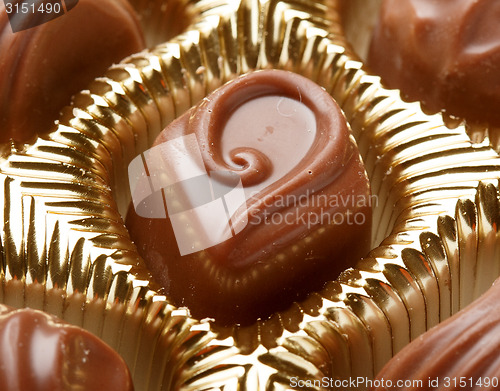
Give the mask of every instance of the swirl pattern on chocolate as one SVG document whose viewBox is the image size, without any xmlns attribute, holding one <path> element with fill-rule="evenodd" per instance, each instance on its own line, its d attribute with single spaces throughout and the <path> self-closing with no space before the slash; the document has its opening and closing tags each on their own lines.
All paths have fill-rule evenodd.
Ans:
<svg viewBox="0 0 500 391">
<path fill-rule="evenodd" d="M 226 199 L 230 215 L 231 232 L 197 251 L 185 256 L 177 247 L 175 238 L 192 236 L 194 242 L 204 235 L 216 235 L 224 230 L 219 226 L 220 216 L 209 215 L 208 221 L 173 224 L 177 212 L 193 208 L 190 189 L 181 190 L 181 196 L 170 198 L 178 192 L 169 188 L 164 195 L 170 219 L 156 219 L 154 211 L 137 212 L 140 205 L 130 209 L 127 222 L 130 234 L 154 275 L 177 305 L 186 305 L 196 317 L 211 317 L 224 323 L 253 321 L 258 317 L 264 317 L 322 286 L 327 281 L 334 278 L 368 252 L 370 244 L 371 213 L 369 183 L 357 149 L 342 112 L 330 96 L 321 88 L 307 79 L 289 72 L 268 70 L 248 74 L 224 86 L 205 99 L 201 104 L 170 125 L 154 143 L 158 148 L 192 134 L 199 147 L 199 156 L 194 164 L 202 172 L 206 170 L 219 185 L 228 189 L 217 194 L 229 194 L 239 179 L 245 197 Z M 163 152 L 162 168 L 172 165 L 181 171 L 191 163 L 180 164 L 175 149 Z M 152 178 L 163 174 L 150 164 L 147 168 Z M 205 231 L 197 229 L 205 224 Z"/>
</svg>

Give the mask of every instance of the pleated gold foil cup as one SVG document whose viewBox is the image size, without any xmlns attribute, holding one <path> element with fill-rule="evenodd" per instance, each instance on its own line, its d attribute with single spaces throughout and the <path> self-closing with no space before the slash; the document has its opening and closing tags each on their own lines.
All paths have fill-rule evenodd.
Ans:
<svg viewBox="0 0 500 391">
<path fill-rule="evenodd" d="M 55 129 L 31 145 L 4 145 L 0 173 L 5 208 L 1 209 L 2 281 L 0 300 L 11 305 L 45 309 L 102 337 L 123 356 L 130 367 L 137 390 L 205 390 L 364 389 L 390 357 L 411 340 L 473 300 L 500 274 L 498 225 L 500 158 L 488 145 L 473 145 L 464 127 L 446 128 L 441 117 L 424 115 L 418 104 L 404 103 L 397 92 L 382 89 L 379 78 L 368 74 L 342 33 L 342 17 L 336 2 L 242 0 L 230 1 L 201 1 L 188 3 L 192 24 L 186 31 L 151 50 L 132 56 L 110 70 L 74 98 L 73 106 L 65 109 Z M 223 83 L 249 71 L 265 68 L 286 69 L 307 76 L 325 88 L 342 107 L 354 133 L 378 203 L 374 205 L 372 250 L 363 260 L 307 299 L 248 327 L 217 328 L 210 323 L 191 318 L 187 310 L 173 307 L 149 274 L 129 237 L 122 219 L 130 199 L 127 177 L 128 162 L 150 146 L 159 131 Z M 163 2 L 137 2 L 133 3 L 141 13 L 141 7 L 163 6 Z"/>
</svg>

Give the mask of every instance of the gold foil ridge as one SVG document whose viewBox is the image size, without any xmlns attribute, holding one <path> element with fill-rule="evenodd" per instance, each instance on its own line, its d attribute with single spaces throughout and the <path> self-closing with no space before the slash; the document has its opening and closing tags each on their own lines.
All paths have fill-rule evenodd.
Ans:
<svg viewBox="0 0 500 391">
<path fill-rule="evenodd" d="M 257 367 L 264 373 L 272 369 L 271 374 L 266 377 L 270 389 L 281 389 L 301 380 L 310 384 L 321 384 L 329 379 L 346 380 L 362 377 L 373 378 L 389 358 L 422 332 L 450 316 L 479 296 L 497 277 L 500 266 L 498 260 L 499 233 L 497 228 L 499 200 L 498 188 L 491 184 L 480 183 L 474 200 L 458 200 L 454 216 L 444 215 L 437 217 L 438 233 L 420 232 L 416 248 L 405 248 L 397 258 L 384 259 L 380 257 L 373 259 L 368 258 L 361 262 L 358 269 L 352 271 L 353 280 L 333 284 L 338 286 L 325 289 L 324 305 L 318 317 L 305 319 L 300 331 L 283 337 L 278 346 L 261 353 L 257 350 L 249 356 L 237 356 L 215 361 L 212 365 L 219 369 L 220 379 L 210 374 L 212 386 L 229 381 L 229 373 L 235 373 L 231 363 L 247 360 L 253 355 L 257 355 Z M 414 301 L 416 286 L 427 294 L 416 296 L 425 299 L 417 307 L 413 318 L 410 305 L 404 302 L 406 298 Z M 239 377 L 252 384 L 259 384 L 258 374 L 247 369 L 246 374 Z M 190 390 L 202 384 L 203 375 L 189 380 L 183 389 Z M 471 284 L 467 279 L 470 274 L 482 277 Z M 402 277 L 407 286 L 398 284 Z M 333 290 L 334 294 L 330 296 L 328 290 Z M 190 370 L 197 370 L 196 365 Z"/>
</svg>

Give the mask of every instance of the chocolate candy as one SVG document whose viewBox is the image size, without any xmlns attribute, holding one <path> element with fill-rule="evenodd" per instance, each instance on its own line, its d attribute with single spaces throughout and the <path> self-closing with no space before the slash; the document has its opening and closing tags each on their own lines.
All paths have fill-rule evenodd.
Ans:
<svg viewBox="0 0 500 391">
<path fill-rule="evenodd" d="M 177 306 L 187 306 L 196 318 L 211 317 L 224 324 L 249 323 L 283 309 L 337 276 L 370 250 L 371 203 L 368 179 L 358 151 L 343 114 L 330 95 L 310 80 L 290 72 L 268 70 L 247 74 L 227 84 L 204 99 L 202 103 L 175 121 L 161 133 L 151 149 L 134 160 L 129 168 L 133 200 L 126 222 L 130 234 L 154 276 Z"/>
<path fill-rule="evenodd" d="M 473 123 L 485 123 L 496 126 L 500 125 L 500 56 L 500 2 L 492 0 L 383 0 L 380 19 L 374 32 L 368 59 L 368 63 L 374 72 L 382 77 L 384 83 L 391 88 L 399 88 L 406 99 L 421 101 L 425 107 L 434 112 L 444 110 L 447 114 L 464 118 Z"/>
<path fill-rule="evenodd" d="M 373 389 L 382 391 L 387 389 L 404 391 L 431 390 L 498 390 L 500 386 L 500 312 L 498 308 L 500 297 L 500 280 L 497 280 L 491 288 L 482 296 L 463 310 L 430 330 L 408 345 L 386 364 L 375 380 Z"/>
<path fill-rule="evenodd" d="M 0 305 L 0 389 L 4 391 L 31 390 L 45 391 L 70 390 L 90 391 L 99 390 L 118 390 L 122 391 L 133 390 L 133 386 L 129 371 L 123 359 L 113 350 L 94 335 L 78 327 L 65 323 L 57 318 L 40 311 L 28 309 L 15 310 L 4 305 Z"/>
<path fill-rule="evenodd" d="M 24 142 L 31 140 L 34 135 L 47 132 L 62 108 L 70 103 L 71 96 L 83 89 L 96 77 L 103 74 L 109 66 L 127 56 L 144 48 L 144 41 L 137 19 L 131 6 L 124 0 L 81 0 L 66 13 L 45 23 L 37 25 L 40 18 L 47 18 L 46 2 L 35 0 L 23 13 L 22 2 L 17 1 L 18 9 L 10 5 L 8 10 L 0 4 L 0 142 L 5 142 L 11 138 L 17 141 Z M 13 33 L 13 29 L 27 26 L 36 26 Z M 57 8 L 51 7 L 54 13 Z"/>
</svg>

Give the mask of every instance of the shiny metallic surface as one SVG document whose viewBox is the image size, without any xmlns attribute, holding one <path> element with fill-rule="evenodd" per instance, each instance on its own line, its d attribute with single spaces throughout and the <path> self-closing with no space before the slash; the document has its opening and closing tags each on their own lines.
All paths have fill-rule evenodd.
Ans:
<svg viewBox="0 0 500 391">
<path fill-rule="evenodd" d="M 500 272 L 498 231 L 500 159 L 487 143 L 473 144 L 462 125 L 447 129 L 441 117 L 424 115 L 418 104 L 401 102 L 398 92 L 382 89 L 379 78 L 369 74 L 344 37 L 336 1 L 203 0 L 185 3 L 193 24 L 180 34 L 148 51 L 134 55 L 112 68 L 74 98 L 73 106 L 65 108 L 55 129 L 31 145 L 3 145 L 0 176 L 4 207 L 0 210 L 2 258 L 0 300 L 12 306 L 41 308 L 90 330 L 114 347 L 128 361 L 137 390 L 271 390 L 300 389 L 298 381 L 308 382 L 312 389 L 325 389 L 324 382 L 359 377 L 372 379 L 385 363 L 409 341 L 459 310 L 488 288 Z M 286 69 L 305 75 L 324 87 L 339 102 L 350 124 L 366 166 L 375 198 L 373 250 L 358 264 L 309 298 L 252 326 L 221 329 L 189 317 L 188 311 L 171 306 L 144 266 L 121 220 L 129 202 L 127 164 L 150 145 L 158 133 L 168 124 L 224 82 L 251 70 L 265 68 Z M 137 10 L 159 6 L 161 2 L 135 1 Z"/>
</svg>

